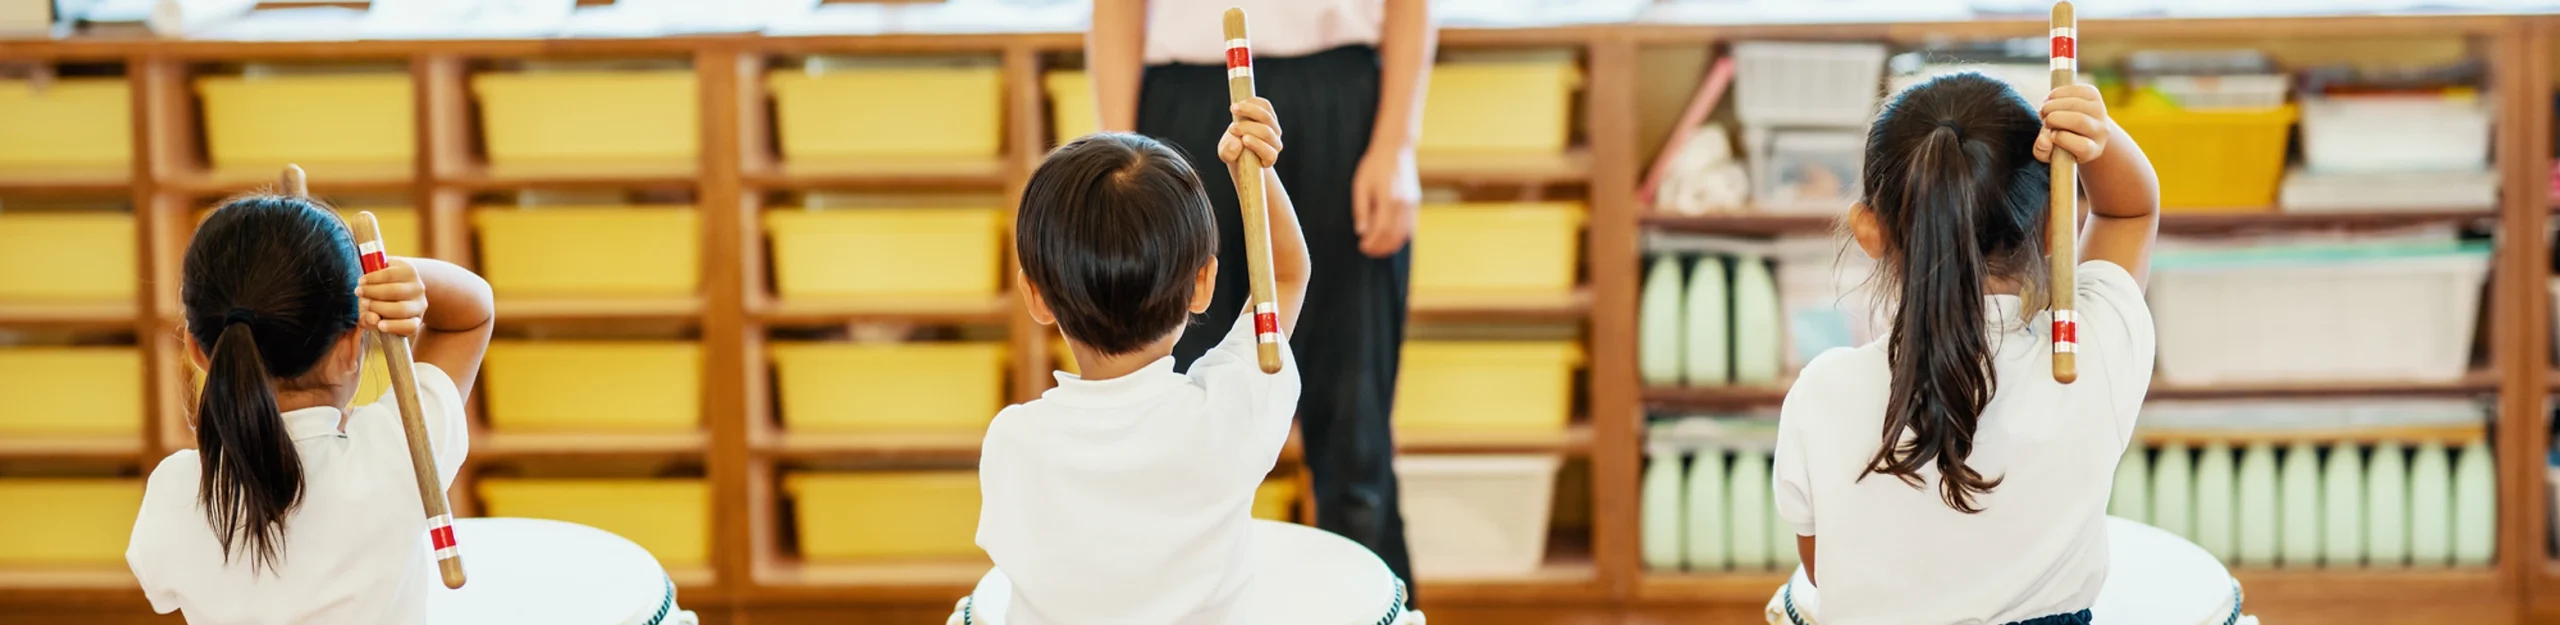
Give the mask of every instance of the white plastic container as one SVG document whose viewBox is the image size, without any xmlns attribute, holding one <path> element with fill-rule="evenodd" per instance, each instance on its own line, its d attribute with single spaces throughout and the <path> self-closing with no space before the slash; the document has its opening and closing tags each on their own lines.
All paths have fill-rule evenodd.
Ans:
<svg viewBox="0 0 2560 625">
<path fill-rule="evenodd" d="M 2281 262 L 2157 267 L 2148 300 L 2156 318 L 2162 378 L 2180 384 L 2307 381 L 2451 381 L 2465 376 L 2488 264 L 2485 253 L 2444 254 L 2323 262 Z"/>
<path fill-rule="evenodd" d="M 1408 526 L 1413 567 L 1417 575 L 1443 578 L 1518 575 L 1535 571 L 1542 562 L 1546 546 L 1550 510 L 1561 460 L 1557 455 L 1399 456 L 1394 467 L 1401 482 L 1401 507 Z"/>
<path fill-rule="evenodd" d="M 2477 94 L 2458 95 L 2377 95 L 2306 97 L 2301 104 L 2301 127 L 2304 161 L 2310 170 L 2320 173 L 2355 173 L 2437 171 L 2485 171 L 2488 166 L 2491 112 L 2486 100 Z"/>
<path fill-rule="evenodd" d="M 1881 43 L 1737 42 L 1731 47 L 1736 63 L 1737 112 L 1742 123 L 1753 126 L 1806 126 L 1863 127 L 1881 99 L 1887 50 Z"/>
</svg>

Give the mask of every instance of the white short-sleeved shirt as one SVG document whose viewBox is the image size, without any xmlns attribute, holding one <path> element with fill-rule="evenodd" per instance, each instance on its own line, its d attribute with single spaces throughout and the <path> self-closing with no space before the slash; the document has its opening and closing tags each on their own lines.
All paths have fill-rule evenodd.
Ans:
<svg viewBox="0 0 2560 625">
<path fill-rule="evenodd" d="M 436 579 L 426 539 L 426 522 L 395 398 L 388 392 L 373 404 L 355 407 L 340 431 L 341 412 L 333 407 L 300 408 L 281 415 L 302 464 L 304 488 L 299 503 L 288 515 L 277 567 L 252 571 L 249 559 L 237 553 L 228 562 L 198 500 L 201 465 L 196 450 L 179 450 L 154 468 L 125 558 L 156 612 L 181 611 L 191 625 L 317 623 L 422 624 L 427 592 Z M 468 427 L 460 394 L 449 376 L 431 364 L 415 366 L 418 395 L 440 479 L 450 485 L 468 453 Z"/>
<path fill-rule="evenodd" d="M 1156 0 L 1148 2 L 1144 61 L 1149 64 L 1178 63 L 1224 65 L 1226 48 L 1223 32 L 1223 11 L 1232 6 L 1247 10 L 1253 53 L 1265 57 L 1289 57 L 1306 55 L 1341 46 L 1378 43 L 1382 34 L 1385 0 L 1229 0 L 1221 3 L 1205 0 Z"/>
<path fill-rule="evenodd" d="M 1176 373 L 1170 356 L 1122 377 L 1096 381 L 1058 372 L 1058 385 L 1033 402 L 1008 407 L 995 417 L 984 440 L 979 468 L 983 500 L 976 540 L 1013 584 L 1010 622 L 1016 625 L 1220 625 L 1244 622 L 1232 602 L 1249 580 L 1250 510 L 1255 490 L 1271 470 L 1287 440 L 1301 388 L 1294 356 L 1283 344 L 1284 371 L 1265 375 L 1258 366 L 1250 314 L 1241 316 L 1219 345 L 1194 362 L 1187 374 Z"/>
<path fill-rule="evenodd" d="M 1961 513 L 1944 504 L 1934 468 L 1923 468 L 1918 489 L 1888 474 L 1859 477 L 1878 449 L 1891 384 L 1885 342 L 1825 352 L 1804 369 L 1783 403 L 1772 479 L 1777 511 L 1802 535 L 1816 537 L 1815 580 L 1823 599 L 1817 619 L 1829 625 L 1892 623 L 1997 624 L 2090 608 L 2100 590 L 2109 561 L 2104 519 L 2115 464 L 2128 443 L 2153 372 L 2157 337 L 2139 285 L 2123 268 L 2105 261 L 2089 261 L 2077 270 L 2078 380 L 2069 386 L 2052 380 L 2049 312 L 2022 324 L 2016 296 L 1990 296 L 1997 391 L 1978 421 L 1968 464 L 1982 475 L 2003 480 L 1993 491 L 1975 496 L 1979 514 Z"/>
</svg>

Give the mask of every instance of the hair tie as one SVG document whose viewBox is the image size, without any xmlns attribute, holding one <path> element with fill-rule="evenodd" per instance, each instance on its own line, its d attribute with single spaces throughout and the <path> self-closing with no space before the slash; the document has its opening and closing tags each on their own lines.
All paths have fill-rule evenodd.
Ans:
<svg viewBox="0 0 2560 625">
<path fill-rule="evenodd" d="M 1954 120 L 1950 119 L 1943 119 L 1938 121 L 1938 125 L 1944 129 L 1955 133 L 1960 136 L 1962 132 L 1960 125 Z"/>
<path fill-rule="evenodd" d="M 249 309 L 236 307 L 229 310 L 224 319 L 225 326 L 236 324 L 245 324 L 254 323 L 257 317 L 257 313 Z"/>
</svg>

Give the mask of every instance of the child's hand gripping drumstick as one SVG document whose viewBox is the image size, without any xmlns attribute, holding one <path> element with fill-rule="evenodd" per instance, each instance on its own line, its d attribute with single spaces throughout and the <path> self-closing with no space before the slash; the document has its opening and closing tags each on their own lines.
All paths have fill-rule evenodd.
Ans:
<svg viewBox="0 0 2560 625">
<path fill-rule="evenodd" d="M 2053 332 L 2052 368 L 2055 381 L 2067 384 L 2076 380 L 2076 319 L 2073 300 L 2076 287 L 2077 188 L 2076 155 L 2058 154 L 2051 161 L 2050 192 L 2050 211 L 2048 224 Z M 2051 15 L 2051 81 L 2054 89 L 2076 84 L 2076 18 L 2072 4 L 2067 0 L 2060 0 L 2053 5 Z"/>
<path fill-rule="evenodd" d="M 452 528 L 452 518 L 442 483 L 438 476 L 417 391 L 413 362 L 407 339 L 369 326 L 366 331 L 373 342 L 380 346 L 390 381 L 390 387 L 400 412 L 416 479 L 428 524 L 428 531 L 444 585 L 452 589 L 462 588 L 466 580 Z M 391 268 L 375 218 L 370 212 L 358 212 L 349 218 L 348 223 L 358 247 L 360 264 L 367 275 Z M 300 167 L 287 165 L 282 180 L 284 191 L 296 196 L 308 197 L 308 189 Z"/>
<path fill-rule="evenodd" d="M 1272 249 L 1261 158 L 1248 149 L 1237 162 L 1235 180 L 1242 212 L 1250 288 L 1250 305 L 1258 340 L 1258 359 L 1260 367 L 1265 373 L 1278 373 L 1282 366 L 1280 349 L 1281 333 L 1277 290 L 1273 276 Z M 1227 61 L 1231 104 L 1244 102 L 1255 97 L 1250 48 L 1247 37 L 1245 12 L 1240 8 L 1229 8 L 1224 15 L 1224 35 L 1227 46 Z"/>
</svg>

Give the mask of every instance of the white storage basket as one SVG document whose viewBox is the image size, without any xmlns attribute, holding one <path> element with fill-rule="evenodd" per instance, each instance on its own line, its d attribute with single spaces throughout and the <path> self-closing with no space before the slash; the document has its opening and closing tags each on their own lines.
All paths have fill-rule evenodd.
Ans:
<svg viewBox="0 0 2560 625">
<path fill-rule="evenodd" d="M 2453 381 L 2466 375 L 2488 263 L 2485 251 L 2319 261 L 2264 261 L 2157 267 L 2148 300 L 2157 320 L 2159 369 L 2164 380 L 2178 384 L 2314 381 Z"/>
<path fill-rule="evenodd" d="M 2310 170 L 2319 173 L 2412 172 L 2460 172 L 2487 171 L 2491 117 L 2485 98 L 2477 96 L 2431 96 L 2374 95 L 2307 98 L 2302 102 L 2302 138 L 2305 162 Z"/>
<path fill-rule="evenodd" d="M 1561 459 L 1554 455 L 1452 455 L 1444 456 L 1400 456 L 1396 462 L 1401 505 L 1411 539 L 1411 559 L 1416 575 L 1440 578 L 1519 575 L 1535 571 L 1543 561 L 1551 505 Z"/>
<path fill-rule="evenodd" d="M 1742 123 L 1750 126 L 1800 126 L 1863 127 L 1873 114 L 1881 96 L 1887 52 L 1882 44 L 1852 43 L 1739 42 L 1732 45 L 1732 56 L 1736 59 L 1737 113 Z"/>
</svg>

